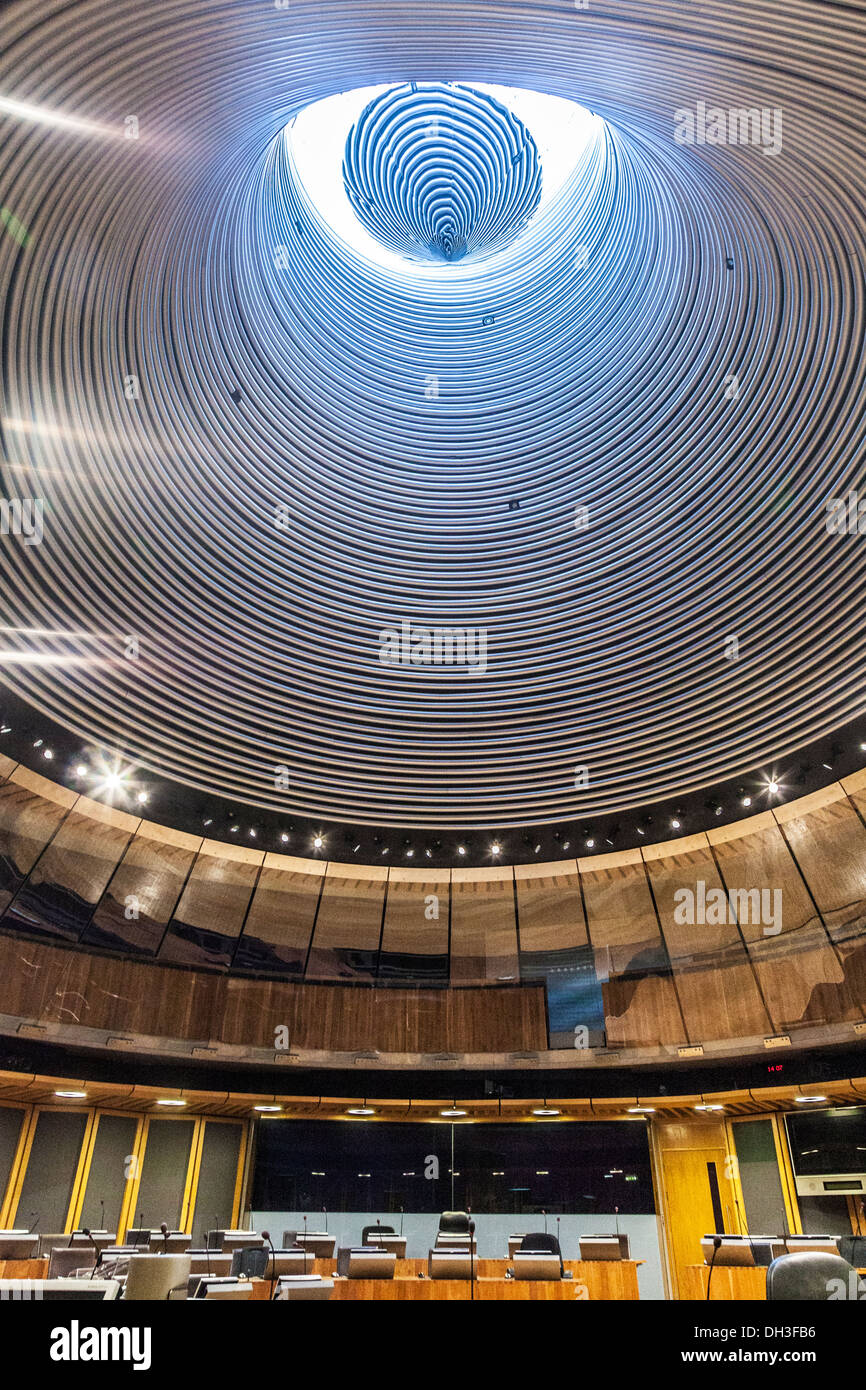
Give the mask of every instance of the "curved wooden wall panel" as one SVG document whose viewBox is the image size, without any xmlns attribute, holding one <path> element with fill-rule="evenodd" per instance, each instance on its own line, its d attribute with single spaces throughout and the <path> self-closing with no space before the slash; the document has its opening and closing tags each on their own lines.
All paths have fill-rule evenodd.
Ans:
<svg viewBox="0 0 866 1390">
<path fill-rule="evenodd" d="M 544 1049 L 547 1044 L 543 990 L 533 987 L 423 990 L 360 988 L 250 979 L 157 965 L 150 962 L 103 956 L 0 936 L 0 1014 L 37 1021 L 44 1025 L 68 1024 L 145 1039 L 164 1038 L 275 1050 L 276 1029 L 287 1028 L 290 1047 L 337 1052 L 435 1053 L 442 1050 L 484 1053 Z"/>
<path fill-rule="evenodd" d="M 634 850 L 548 864 L 442 870 L 327 863 L 198 839 L 103 806 L 5 761 L 0 789 L 0 933 L 5 974 L 0 984 L 0 1012 L 19 1017 L 176 1038 L 208 1039 L 266 1048 L 282 1023 L 299 1046 L 327 1050 L 496 1052 L 571 1047 L 574 1018 L 588 1020 L 589 1047 L 637 1050 L 739 1041 L 747 1051 L 769 1034 L 849 1027 L 866 1018 L 866 773 L 732 826 Z M 573 1013 L 561 1022 L 563 997 Z"/>
</svg>

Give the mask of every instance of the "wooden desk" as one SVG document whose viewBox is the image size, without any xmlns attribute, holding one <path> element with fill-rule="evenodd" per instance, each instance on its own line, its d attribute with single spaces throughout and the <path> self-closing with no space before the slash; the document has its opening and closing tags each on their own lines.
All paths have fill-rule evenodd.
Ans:
<svg viewBox="0 0 866 1390">
<path fill-rule="evenodd" d="M 43 1279 L 48 1277 L 49 1258 L 44 1258 L 0 1261 L 0 1279 Z"/>
<path fill-rule="evenodd" d="M 715 1265 L 712 1279 L 710 1301 L 766 1301 L 766 1268 L 726 1266 Z M 681 1282 L 680 1300 L 706 1301 L 709 1272 L 709 1266 L 702 1264 L 685 1266 Z M 857 1273 L 862 1279 L 866 1271 L 861 1269 Z"/>
<path fill-rule="evenodd" d="M 637 1269 L 643 1261 L 602 1261 L 596 1262 L 564 1261 L 565 1269 L 572 1272 L 572 1279 L 563 1281 L 537 1281 L 505 1279 L 508 1261 L 479 1259 L 476 1263 L 476 1300 L 544 1300 L 573 1301 L 579 1297 L 604 1301 L 639 1301 Z M 397 1260 L 394 1280 L 356 1280 L 336 1279 L 332 1301 L 384 1300 L 389 1301 L 432 1300 L 436 1301 L 469 1300 L 469 1280 L 434 1280 L 418 1277 L 427 1273 L 427 1261 L 423 1259 Z M 335 1272 L 336 1261 L 316 1260 L 315 1272 L 332 1276 Z"/>
<path fill-rule="evenodd" d="M 721 1266 L 716 1264 L 713 1271 L 710 1297 L 710 1301 L 753 1301 L 766 1299 L 766 1267 Z M 686 1266 L 682 1274 L 680 1300 L 706 1301 L 709 1267 L 705 1264 Z"/>
</svg>

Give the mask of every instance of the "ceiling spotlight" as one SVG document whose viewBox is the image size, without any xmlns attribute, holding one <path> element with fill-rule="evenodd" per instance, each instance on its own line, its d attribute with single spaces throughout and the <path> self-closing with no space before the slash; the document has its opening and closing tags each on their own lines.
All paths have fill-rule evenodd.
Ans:
<svg viewBox="0 0 866 1390">
<path fill-rule="evenodd" d="M 347 1114 L 357 1117 L 365 1117 L 374 1115 L 376 1111 L 372 1108 L 367 1106 L 366 1102 L 361 1106 L 348 1107 Z"/>
<path fill-rule="evenodd" d="M 681 828 L 681 823 L 679 819 L 675 818 L 671 821 L 672 828 L 677 830 Z"/>
<path fill-rule="evenodd" d="M 265 1113 L 274 1113 L 279 1112 L 283 1109 L 280 1105 L 274 1104 L 258 1104 L 253 1107 L 254 1111 Z"/>
<path fill-rule="evenodd" d="M 490 851 L 493 856 L 498 856 L 501 852 L 501 847 L 500 842 L 496 841 L 491 844 Z"/>
<path fill-rule="evenodd" d="M 406 857 L 410 858 L 414 856 L 414 848 L 409 848 L 406 852 Z"/>
<path fill-rule="evenodd" d="M 776 795 L 779 790 L 779 784 L 774 780 L 767 783 L 767 790 L 770 795 Z"/>
<path fill-rule="evenodd" d="M 56 1098 L 75 1099 L 85 1099 L 87 1095 L 86 1091 L 74 1090 L 55 1090 L 54 1094 Z"/>
<path fill-rule="evenodd" d="M 742 800 L 743 806 L 748 807 L 751 805 L 751 796 L 745 796 Z"/>
<path fill-rule="evenodd" d="M 724 1110 L 724 1106 L 720 1104 L 714 1104 L 704 1103 L 695 1105 L 694 1110 L 702 1112 L 711 1112 L 722 1111 Z"/>
<path fill-rule="evenodd" d="M 795 1097 L 795 1103 L 802 1104 L 808 1104 L 827 1101 L 827 1097 L 824 1095 L 810 1095 L 808 1096 L 799 1096 Z"/>
<path fill-rule="evenodd" d="M 323 845 L 323 839 L 321 835 L 316 835 L 313 840 L 313 847 L 316 849 L 321 849 Z"/>
<path fill-rule="evenodd" d="M 248 836 L 251 838 L 256 838 L 256 830 L 252 827 L 248 832 Z"/>
<path fill-rule="evenodd" d="M 185 1100 L 177 1098 L 161 1098 L 156 1101 L 156 1105 L 163 1107 L 185 1107 L 187 1103 Z"/>
<path fill-rule="evenodd" d="M 454 1118 L 466 1116 L 468 1112 L 455 1106 L 441 1111 L 440 1112 L 440 1116 L 447 1118 Z"/>
<path fill-rule="evenodd" d="M 457 851 L 459 855 L 464 856 L 466 852 L 464 845 L 458 845 Z"/>
<path fill-rule="evenodd" d="M 85 764 L 78 764 L 75 768 L 75 774 L 80 777 L 86 776 L 88 770 Z"/>
<path fill-rule="evenodd" d="M 633 1107 L 629 1107 L 627 1113 L 632 1114 L 650 1114 L 655 1113 L 655 1107 L 635 1106 Z"/>
<path fill-rule="evenodd" d="M 589 838 L 586 842 L 586 847 L 589 849 L 593 849 L 595 846 L 595 842 L 594 838 Z"/>
<path fill-rule="evenodd" d="M 43 758 L 50 760 L 53 758 L 53 753 L 51 749 L 46 748 L 43 752 Z"/>
<path fill-rule="evenodd" d="M 532 1114 L 537 1117 L 555 1117 L 560 1115 L 561 1111 L 554 1107 L 550 1107 L 545 1104 L 542 1106 L 533 1108 Z"/>
<path fill-rule="evenodd" d="M 289 837 L 287 833 L 283 832 L 280 836 L 280 841 L 283 843 L 288 843 Z"/>
<path fill-rule="evenodd" d="M 137 795 L 136 799 L 139 804 L 146 804 L 148 800 L 148 796 L 149 794 L 145 791 L 140 791 Z"/>
</svg>

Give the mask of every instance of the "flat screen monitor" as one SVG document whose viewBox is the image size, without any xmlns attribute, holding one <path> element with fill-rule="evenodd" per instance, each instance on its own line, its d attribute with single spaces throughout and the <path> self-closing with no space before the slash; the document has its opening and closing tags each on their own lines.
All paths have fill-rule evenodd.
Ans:
<svg viewBox="0 0 866 1390">
<path fill-rule="evenodd" d="M 471 1270 L 471 1259 L 469 1250 L 437 1248 L 429 1252 L 428 1263 L 428 1276 L 432 1279 L 469 1279 Z"/>
<path fill-rule="evenodd" d="M 120 1283 L 111 1279 L 102 1280 L 87 1278 L 60 1278 L 56 1279 L 12 1280 L 0 1280 L 0 1299 L 10 1299 L 26 1301 L 104 1301 L 116 1299 L 120 1292 Z"/>
<path fill-rule="evenodd" d="M 285 1276 L 279 1279 L 273 1301 L 329 1301 L 333 1292 L 334 1280 L 317 1275 Z"/>
<path fill-rule="evenodd" d="M 613 1261 L 629 1259 L 629 1239 L 627 1235 L 604 1234 L 606 1235 L 581 1235 L 579 1239 L 580 1259 L 586 1261 Z"/>
<path fill-rule="evenodd" d="M 534 1252 L 523 1252 L 517 1251 L 514 1256 L 513 1262 L 514 1278 L 522 1280 L 561 1280 L 561 1266 L 559 1256 L 550 1253 Z"/>
<path fill-rule="evenodd" d="M 779 1238 L 768 1235 L 758 1235 L 749 1237 L 737 1235 L 725 1235 L 720 1237 L 722 1242 L 713 1258 L 715 1236 L 707 1235 L 701 1239 L 701 1248 L 707 1265 L 749 1267 L 768 1267 L 773 1258 L 773 1242 Z"/>
<path fill-rule="evenodd" d="M 815 1110 L 786 1114 L 785 1120 L 794 1172 L 799 1177 L 828 1175 L 853 1176 L 866 1173 L 866 1106 Z"/>
<path fill-rule="evenodd" d="M 789 1235 L 773 1240 L 773 1251 L 774 1259 L 786 1254 L 793 1254 L 805 1251 L 817 1251 L 821 1253 L 839 1254 L 838 1238 L 830 1235 Z"/>
</svg>

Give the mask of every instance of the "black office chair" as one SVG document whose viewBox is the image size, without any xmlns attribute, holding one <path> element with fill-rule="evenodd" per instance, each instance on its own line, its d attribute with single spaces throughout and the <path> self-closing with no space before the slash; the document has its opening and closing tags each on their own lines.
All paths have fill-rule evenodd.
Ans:
<svg viewBox="0 0 866 1390">
<path fill-rule="evenodd" d="M 371 1235 L 392 1235 L 396 1234 L 395 1229 L 387 1225 L 377 1225 L 366 1225 L 362 1231 L 362 1246 L 368 1246 L 368 1237 Z"/>
<path fill-rule="evenodd" d="M 456 1211 L 449 1211 L 441 1213 L 438 1230 L 440 1235 L 461 1235 L 466 1236 L 470 1235 L 469 1226 L 469 1217 L 468 1213 Z"/>
<path fill-rule="evenodd" d="M 519 1249 L 520 1253 L 545 1254 L 553 1254 L 559 1257 L 561 1278 L 564 1274 L 564 1266 L 559 1242 L 557 1238 L 545 1232 L 531 1233 L 524 1236 Z"/>
<path fill-rule="evenodd" d="M 251 1278 L 264 1278 L 268 1263 L 271 1257 L 269 1248 L 263 1246 L 242 1248 L 233 1252 L 230 1273 L 234 1278 L 244 1274 Z"/>
<path fill-rule="evenodd" d="M 831 1294 L 831 1282 L 840 1280 L 847 1293 L 852 1266 L 839 1255 L 814 1251 L 787 1254 L 772 1261 L 767 1270 L 766 1285 L 766 1296 L 768 1301 L 829 1301 Z"/>
</svg>

